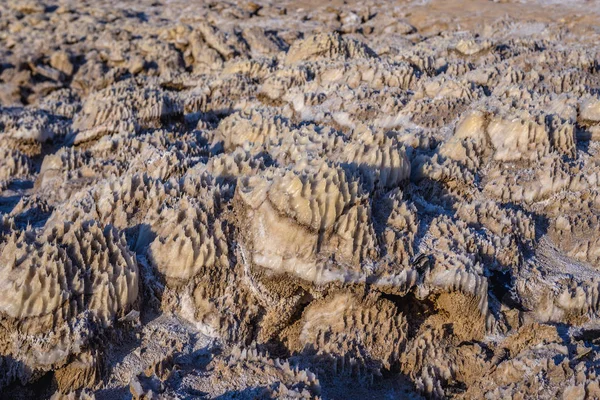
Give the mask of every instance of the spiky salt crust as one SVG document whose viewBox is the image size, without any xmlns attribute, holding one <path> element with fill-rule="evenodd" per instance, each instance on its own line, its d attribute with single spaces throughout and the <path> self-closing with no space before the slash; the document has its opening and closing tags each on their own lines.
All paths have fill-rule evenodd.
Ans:
<svg viewBox="0 0 600 400">
<path fill-rule="evenodd" d="M 379 398 L 599 398 L 600 388 L 597 375 L 600 304 L 600 10 L 595 2 L 493 1 L 361 2 L 274 2 L 9 0 L 0 2 L 0 395 L 13 399 L 295 398 L 354 399 Z"/>
</svg>

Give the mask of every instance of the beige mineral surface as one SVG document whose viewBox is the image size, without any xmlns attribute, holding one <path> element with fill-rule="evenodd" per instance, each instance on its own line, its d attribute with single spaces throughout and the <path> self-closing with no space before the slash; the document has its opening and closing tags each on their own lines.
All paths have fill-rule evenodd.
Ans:
<svg viewBox="0 0 600 400">
<path fill-rule="evenodd" d="M 0 1 L 0 399 L 402 399 L 439 398 L 474 399 L 600 399 L 600 1 L 486 0 L 345 1 L 5 0 Z"/>
</svg>

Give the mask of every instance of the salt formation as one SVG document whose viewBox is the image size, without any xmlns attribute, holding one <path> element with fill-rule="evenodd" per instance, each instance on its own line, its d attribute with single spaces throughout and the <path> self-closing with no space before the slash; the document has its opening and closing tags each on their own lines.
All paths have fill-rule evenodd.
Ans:
<svg viewBox="0 0 600 400">
<path fill-rule="evenodd" d="M 360 204 L 357 185 L 348 182 L 342 168 L 332 168 L 325 164 L 309 167 L 301 173 L 272 170 L 272 177 L 253 176 L 239 182 L 237 192 L 246 214 L 242 219 L 249 222 L 246 229 L 247 242 L 253 263 L 277 273 L 287 273 L 308 281 L 323 283 L 335 280 L 354 280 L 353 276 L 360 274 L 360 269 L 347 269 L 347 265 L 359 265 L 362 261 L 374 256 L 375 244 L 374 230 L 370 224 L 370 210 Z M 320 258 L 333 258 L 333 265 L 345 265 L 341 271 L 330 270 L 316 260 Z"/>
<path fill-rule="evenodd" d="M 137 302 L 138 290 L 138 268 L 134 256 L 116 229 L 110 226 L 102 228 L 94 220 L 82 223 L 57 225 L 38 234 L 29 230 L 4 234 L 0 257 L 2 261 L 2 283 L 3 295 L 0 301 L 0 313 L 2 320 L 2 341 L 5 375 L 1 384 L 6 385 L 12 377 L 27 383 L 38 370 L 45 371 L 55 369 L 59 377 L 63 368 L 74 368 L 73 363 L 78 364 L 77 356 L 91 365 L 92 371 L 90 376 L 76 378 L 71 376 L 63 379 L 85 379 L 82 383 L 70 382 L 65 386 L 79 388 L 96 382 L 93 364 L 97 361 L 85 354 L 85 347 L 93 345 L 93 338 L 114 324 L 117 317 L 126 313 Z"/>
<path fill-rule="evenodd" d="M 305 2 L 226 2 L 140 1 L 123 6 L 110 1 L 31 0 L 0 3 L 0 397 L 72 399 L 270 398 L 303 399 L 422 398 L 599 398 L 600 386 L 597 372 L 600 307 L 600 73 L 598 11 L 592 1 L 541 7 L 540 1 L 492 2 L 487 0 L 410 2 L 348 1 L 336 6 Z"/>
</svg>

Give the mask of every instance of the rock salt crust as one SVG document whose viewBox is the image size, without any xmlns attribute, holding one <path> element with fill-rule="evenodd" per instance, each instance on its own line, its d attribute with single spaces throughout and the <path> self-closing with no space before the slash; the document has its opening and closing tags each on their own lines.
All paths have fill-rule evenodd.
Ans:
<svg viewBox="0 0 600 400">
<path fill-rule="evenodd" d="M 599 399 L 600 281 L 600 10 L 594 2 L 495 1 L 475 0 L 301 2 L 145 0 L 124 4 L 106 1 L 11 0 L 0 3 L 0 394 L 1 399 L 189 399 L 542 398 Z"/>
</svg>

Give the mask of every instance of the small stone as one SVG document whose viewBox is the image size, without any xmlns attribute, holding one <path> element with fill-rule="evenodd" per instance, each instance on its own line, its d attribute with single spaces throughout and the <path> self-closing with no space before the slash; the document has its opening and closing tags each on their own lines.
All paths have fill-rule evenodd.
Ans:
<svg viewBox="0 0 600 400">
<path fill-rule="evenodd" d="M 74 66 L 70 60 L 69 54 L 64 51 L 58 51 L 53 53 L 50 59 L 50 63 L 51 67 L 63 73 L 68 76 L 72 75 L 74 70 Z"/>
</svg>

